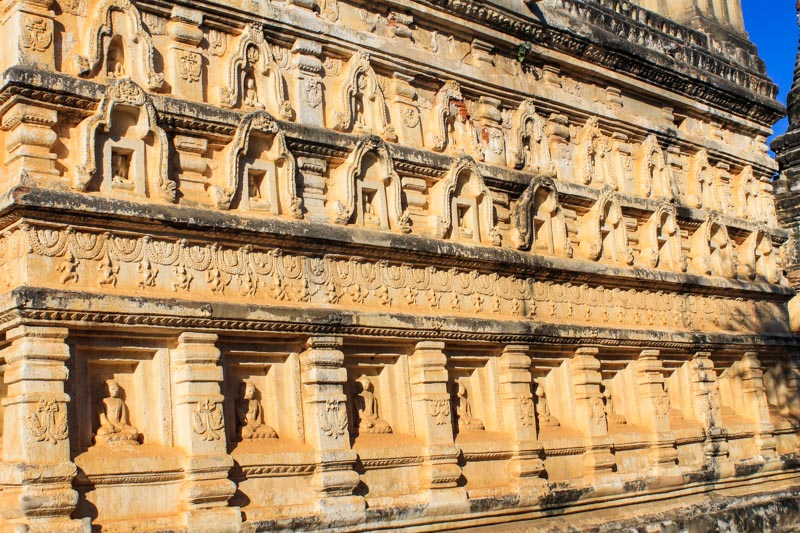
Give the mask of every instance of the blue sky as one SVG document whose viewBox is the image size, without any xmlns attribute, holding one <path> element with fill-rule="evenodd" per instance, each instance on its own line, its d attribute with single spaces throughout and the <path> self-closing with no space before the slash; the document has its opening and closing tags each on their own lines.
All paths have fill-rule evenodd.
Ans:
<svg viewBox="0 0 800 533">
<path fill-rule="evenodd" d="M 773 81 L 780 87 L 779 99 L 782 103 L 786 104 L 786 95 L 791 86 L 798 41 L 798 30 L 795 6 L 795 0 L 742 0 L 745 24 L 751 40 L 758 46 L 759 54 L 766 63 L 768 72 Z M 788 123 L 785 118 L 774 127 L 776 135 L 784 132 Z"/>
</svg>

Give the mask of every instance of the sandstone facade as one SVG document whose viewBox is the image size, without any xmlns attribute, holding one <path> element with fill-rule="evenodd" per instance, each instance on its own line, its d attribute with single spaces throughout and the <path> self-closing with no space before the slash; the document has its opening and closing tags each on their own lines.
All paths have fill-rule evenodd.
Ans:
<svg viewBox="0 0 800 533">
<path fill-rule="evenodd" d="M 611 507 L 708 493 L 766 495 L 793 489 L 798 479 L 800 351 L 791 327 L 783 253 L 790 232 L 778 226 L 766 139 L 784 110 L 743 28 L 738 0 L 629 3 L 625 0 L 310 0 L 158 2 L 147 0 L 8 0 L 2 4 L 0 73 L 0 248 L 3 463 L 0 472 L 0 531 L 255 531 L 273 529 L 432 529 L 538 519 L 581 512 L 590 520 L 612 520 Z M 754 506 L 786 501 L 764 495 Z"/>
</svg>

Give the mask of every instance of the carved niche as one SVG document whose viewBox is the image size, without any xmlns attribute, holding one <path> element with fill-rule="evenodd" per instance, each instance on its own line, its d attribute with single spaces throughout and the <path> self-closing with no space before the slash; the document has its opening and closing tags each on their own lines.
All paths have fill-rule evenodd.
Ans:
<svg viewBox="0 0 800 533">
<path fill-rule="evenodd" d="M 726 227 L 716 215 L 712 215 L 695 231 L 691 238 L 691 253 L 693 270 L 699 274 L 722 276 L 728 278 L 736 278 L 736 266 L 734 258 L 733 242 L 729 237 Z"/>
<path fill-rule="evenodd" d="M 524 100 L 512 117 L 512 126 L 508 164 L 514 168 L 529 170 L 537 174 L 555 177 L 557 173 L 552 154 L 546 121 L 537 114 L 533 100 Z"/>
<path fill-rule="evenodd" d="M 609 159 L 608 155 L 610 150 L 607 140 L 600 128 L 598 118 L 590 117 L 577 136 L 577 145 L 574 156 L 574 164 L 575 182 L 588 185 L 593 183 L 599 185 L 609 182 L 611 176 Z"/>
<path fill-rule="evenodd" d="M 670 199 L 677 197 L 670 171 L 667 167 L 665 155 L 659 144 L 657 137 L 652 133 L 646 137 L 640 147 L 638 173 L 638 194 L 647 197 Z"/>
<path fill-rule="evenodd" d="M 431 129 L 426 131 L 425 138 L 426 143 L 433 151 L 442 152 L 447 151 L 455 155 L 469 155 L 482 159 L 483 151 L 460 89 L 460 85 L 454 81 L 447 81 L 436 95 L 428 123 L 431 124 Z"/>
<path fill-rule="evenodd" d="M 431 207 L 437 213 L 430 216 L 432 232 L 435 237 L 465 242 L 489 244 L 499 246 L 501 239 L 494 222 L 494 209 L 492 195 L 485 183 L 475 162 L 470 157 L 461 157 L 453 166 L 446 177 L 431 188 Z"/>
<path fill-rule="evenodd" d="M 688 187 L 688 202 L 691 207 L 701 208 L 709 210 L 717 208 L 717 201 L 714 182 L 714 172 L 708 158 L 708 154 L 705 150 L 701 150 L 693 157 L 689 166 Z"/>
<path fill-rule="evenodd" d="M 766 222 L 766 217 L 761 208 L 762 204 L 760 196 L 760 184 L 754 175 L 752 166 L 746 165 L 742 170 L 734 179 L 733 188 L 736 216 L 749 219 L 758 222 Z"/>
<path fill-rule="evenodd" d="M 687 262 L 682 252 L 681 243 L 681 230 L 677 223 L 675 205 L 665 202 L 661 202 L 656 210 L 642 227 L 640 231 L 641 255 L 641 264 L 650 268 L 659 268 L 674 271 L 687 271 Z"/>
<path fill-rule="evenodd" d="M 779 248 L 773 244 L 772 238 L 764 227 L 758 230 L 752 232 L 738 248 L 738 273 L 742 278 L 752 280 L 759 279 L 770 283 L 777 284 L 783 280 Z"/>
<path fill-rule="evenodd" d="M 536 253 L 555 256 L 571 257 L 573 253 L 572 245 L 568 237 L 565 218 L 562 208 L 558 200 L 558 195 L 555 183 L 550 177 L 540 176 L 533 180 L 515 205 L 512 214 L 512 236 L 515 246 L 522 250 L 531 250 Z"/>
<path fill-rule="evenodd" d="M 633 255 L 629 247 L 625 220 L 619 202 L 618 196 L 610 187 L 606 186 L 594 206 L 582 217 L 579 232 L 580 247 L 585 258 L 594 261 L 608 261 L 613 263 L 629 265 L 633 263 Z"/>
<path fill-rule="evenodd" d="M 371 67 L 369 53 L 360 51 L 351 57 L 346 66 L 342 81 L 331 93 L 339 95 L 339 105 L 334 107 L 333 129 L 340 131 L 367 134 L 379 135 L 388 141 L 393 142 L 397 140 L 396 132 L 390 122 L 384 95 L 375 72 Z"/>
<path fill-rule="evenodd" d="M 117 79 L 130 78 L 153 91 L 160 90 L 164 83 L 164 75 L 154 71 L 154 49 L 151 36 L 143 24 L 140 12 L 130 0 L 105 0 L 89 11 L 93 14 L 91 26 L 84 41 L 78 48 L 81 52 L 73 56 L 74 69 L 80 77 L 104 77 L 108 79 Z"/>
<path fill-rule="evenodd" d="M 385 142 L 374 135 L 361 140 L 345 162 L 331 173 L 331 217 L 336 224 L 353 223 L 357 225 L 376 229 L 400 231 L 407 233 L 411 231 L 411 219 L 407 211 L 403 209 L 403 197 L 401 181 L 394 168 L 394 164 Z"/>
<path fill-rule="evenodd" d="M 169 149 L 166 133 L 158 125 L 155 107 L 143 89 L 129 79 L 113 80 L 108 86 L 95 114 L 81 123 L 79 137 L 81 144 L 80 162 L 74 174 L 73 187 L 80 191 L 96 190 L 108 194 L 121 193 L 160 198 L 173 203 L 176 199 L 176 183 L 169 178 Z M 99 165 L 101 172 L 96 172 Z"/>
<path fill-rule="evenodd" d="M 219 89 L 220 104 L 227 108 L 264 109 L 284 119 L 291 119 L 294 113 L 288 98 L 283 77 L 269 45 L 264 38 L 263 28 L 260 23 L 252 23 L 246 27 L 232 51 L 223 75 L 225 79 Z"/>
<path fill-rule="evenodd" d="M 213 200 L 218 208 L 225 210 L 233 208 L 254 211 L 262 211 L 277 215 L 289 215 L 296 218 L 302 218 L 302 201 L 297 194 L 296 181 L 296 165 L 294 156 L 288 150 L 284 133 L 273 118 L 264 111 L 257 111 L 244 116 L 238 127 L 232 143 L 228 149 L 226 166 L 228 183 L 222 186 L 212 184 L 210 191 Z"/>
</svg>

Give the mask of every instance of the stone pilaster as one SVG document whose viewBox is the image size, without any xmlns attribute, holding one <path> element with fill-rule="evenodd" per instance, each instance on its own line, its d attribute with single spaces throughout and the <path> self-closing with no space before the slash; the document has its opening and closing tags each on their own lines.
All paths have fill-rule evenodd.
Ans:
<svg viewBox="0 0 800 533">
<path fill-rule="evenodd" d="M 72 481 L 76 474 L 76 466 L 70 459 L 69 429 L 67 411 L 70 398 L 65 392 L 65 383 L 68 378 L 68 371 L 64 364 L 70 357 L 69 347 L 64 343 L 69 331 L 65 328 L 19 326 L 6 334 L 11 344 L 5 351 L 4 381 L 7 387 L 7 397 L 2 400 L 5 410 L 3 433 L 3 461 L 0 467 L 0 483 L 3 487 L 0 499 L 0 511 L 3 517 L 3 531 L 49 532 L 54 531 L 74 532 L 91 530 L 90 520 L 73 520 L 70 516 L 77 506 L 78 494 L 72 487 Z"/>
<path fill-rule="evenodd" d="M 3 52 L 0 56 L 0 71 L 15 65 L 29 66 L 49 71 L 55 70 L 54 24 L 52 7 L 54 3 L 52 0 L 24 0 L 15 2 L 4 2 L 0 23 L 2 30 L 0 37 Z"/>
<path fill-rule="evenodd" d="M 615 460 L 611 451 L 612 443 L 608 435 L 608 430 L 601 386 L 600 362 L 597 358 L 598 349 L 593 347 L 582 347 L 577 349 L 573 357 L 569 361 L 570 376 L 572 384 L 574 397 L 574 421 L 578 428 L 587 438 L 587 449 L 584 460 L 587 476 L 600 476 L 611 474 L 615 466 Z"/>
<path fill-rule="evenodd" d="M 186 509 L 184 516 L 185 526 L 191 531 L 226 532 L 238 531 L 241 525 L 241 513 L 238 507 L 228 507 L 227 503 L 235 491 L 235 484 L 228 479 L 228 473 L 234 464 L 232 458 L 228 455 L 223 410 L 223 397 L 220 386 L 223 379 L 223 372 L 220 363 L 220 352 L 216 346 L 217 335 L 187 332 L 180 335 L 177 348 L 172 352 L 175 444 L 184 450 L 187 455 L 183 493 Z"/>
<path fill-rule="evenodd" d="M 325 175 L 327 168 L 327 164 L 324 159 L 305 157 L 298 157 L 298 167 L 301 178 L 302 188 L 303 205 L 307 211 L 305 218 L 310 221 L 325 222 L 328 220 L 328 214 L 325 207 L 327 183 Z"/>
<path fill-rule="evenodd" d="M 365 503 L 363 498 L 352 494 L 361 479 L 353 468 L 357 458 L 356 453 L 351 449 L 344 386 L 347 380 L 347 374 L 344 365 L 344 355 L 340 349 L 343 341 L 340 337 L 311 337 L 307 343 L 307 348 L 300 357 L 303 406 L 306 442 L 317 451 L 316 466 L 312 481 L 313 490 L 317 493 L 317 507 L 322 524 L 331 527 L 356 524 L 365 521 Z"/>
<path fill-rule="evenodd" d="M 180 6 L 173 6 L 168 31 L 171 40 L 169 55 L 169 60 L 171 77 L 172 93 L 188 100 L 203 101 L 206 80 L 203 56 L 200 52 L 200 44 L 203 38 L 203 31 L 200 27 L 204 21 L 202 12 Z"/>
<path fill-rule="evenodd" d="M 324 127 L 324 87 L 321 81 L 324 71 L 323 63 L 320 58 L 322 54 L 322 47 L 320 43 L 306 39 L 297 39 L 292 48 L 292 65 L 296 74 L 293 87 L 296 105 L 297 122 L 316 126 Z"/>
<path fill-rule="evenodd" d="M 5 164 L 12 182 L 19 180 L 24 176 L 34 177 L 39 176 L 59 176 L 60 172 L 56 168 L 55 164 L 57 156 L 51 150 L 58 137 L 52 126 L 56 125 L 59 113 L 55 110 L 17 101 L 8 107 L 2 117 L 0 127 L 5 133 Z"/>
<path fill-rule="evenodd" d="M 670 432 L 670 420 L 669 416 L 670 406 L 668 394 L 665 388 L 662 363 L 659 358 L 660 350 L 643 350 L 635 363 L 637 392 L 636 396 L 637 404 L 633 410 L 638 415 L 630 422 L 647 428 L 652 434 L 651 459 L 653 468 L 659 476 L 674 476 L 676 484 L 683 480 L 677 465 L 678 454 L 674 444 L 675 438 L 674 434 Z"/>
<path fill-rule="evenodd" d="M 414 77 L 398 72 L 394 72 L 392 80 L 392 96 L 394 116 L 393 121 L 397 129 L 399 142 L 411 146 L 422 146 L 423 141 L 419 108 L 417 103 L 418 95 L 416 89 L 410 84 Z"/>
<path fill-rule="evenodd" d="M 763 370 L 757 352 L 746 352 L 739 363 L 741 372 L 744 411 L 742 414 L 757 425 L 756 441 L 761 455 L 768 464 L 777 460 L 776 441 L 773 434 L 774 427 L 770 419 L 768 402 L 763 381 Z"/>
<path fill-rule="evenodd" d="M 455 514 L 467 511 L 466 491 L 457 485 L 462 474 L 458 461 L 459 450 L 454 444 L 450 397 L 447 387 L 448 373 L 446 368 L 447 358 L 443 351 L 445 346 L 443 342 L 431 341 L 419 342 L 410 360 L 410 380 L 415 432 L 418 437 L 425 445 L 424 484 L 428 491 L 428 514 Z"/>
<path fill-rule="evenodd" d="M 704 450 L 706 468 L 715 471 L 719 477 L 727 477 L 733 473 L 729 458 L 729 447 L 726 437 L 726 431 L 722 428 L 721 409 L 721 402 L 714 367 L 710 352 L 699 351 L 695 353 L 690 364 L 691 371 L 689 377 L 694 419 L 701 423 L 706 433 L 706 442 Z"/>
<path fill-rule="evenodd" d="M 535 410 L 531 386 L 532 377 L 530 372 L 531 360 L 529 353 L 530 347 L 526 345 L 509 345 L 504 350 L 499 362 L 500 399 L 506 433 L 510 435 L 514 444 L 514 453 L 510 465 L 512 477 L 522 499 L 521 505 L 529 505 L 535 503 L 546 483 L 541 477 L 544 470 L 544 465 L 541 459 L 542 447 L 537 439 Z"/>
</svg>

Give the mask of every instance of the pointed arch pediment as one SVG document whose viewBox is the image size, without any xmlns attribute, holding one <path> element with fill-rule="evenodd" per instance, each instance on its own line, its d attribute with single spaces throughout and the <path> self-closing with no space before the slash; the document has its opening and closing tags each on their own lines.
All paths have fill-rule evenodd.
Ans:
<svg viewBox="0 0 800 533">
<path fill-rule="evenodd" d="M 431 113 L 431 129 L 426 132 L 425 136 L 426 144 L 432 150 L 438 152 L 443 152 L 447 147 L 449 139 L 447 123 L 452 114 L 451 105 L 454 102 L 463 102 L 464 98 L 461 92 L 461 88 L 457 81 L 448 80 L 437 93 Z"/>
<path fill-rule="evenodd" d="M 529 169 L 544 175 L 556 177 L 556 167 L 553 160 L 545 121 L 538 114 L 533 100 L 527 99 L 522 102 L 514 114 L 512 121 L 511 144 L 509 152 L 509 165 L 517 169 Z"/>
<path fill-rule="evenodd" d="M 73 56 L 74 69 L 80 77 L 89 77 L 96 75 L 107 59 L 103 56 L 109 52 L 105 43 L 116 35 L 124 36 L 128 57 L 125 61 L 128 65 L 135 66 L 132 73 L 105 66 L 118 78 L 129 77 L 141 83 L 151 91 L 158 91 L 164 86 L 164 73 L 156 73 L 154 69 L 154 48 L 151 36 L 142 22 L 141 13 L 130 0 L 103 0 L 96 9 L 91 10 L 94 15 L 94 19 L 80 53 Z M 126 32 L 114 27 L 112 16 L 113 12 L 118 12 L 124 15 L 127 25 Z"/>
<path fill-rule="evenodd" d="M 227 153 L 226 166 L 228 182 L 223 186 L 214 185 L 210 189 L 211 196 L 217 207 L 224 210 L 230 209 L 235 198 L 240 197 L 239 205 L 244 208 L 248 208 L 248 202 L 251 196 L 245 193 L 245 189 L 251 187 L 251 183 L 244 183 L 245 175 L 249 171 L 244 161 L 247 156 L 254 137 L 260 135 L 266 139 L 265 150 L 270 163 L 279 163 L 280 169 L 254 169 L 268 174 L 264 179 L 274 180 L 271 184 L 272 198 L 264 200 L 267 210 L 274 214 L 287 214 L 295 218 L 302 218 L 302 202 L 297 194 L 296 177 L 296 162 L 287 145 L 284 132 L 274 118 L 265 111 L 256 111 L 243 116 Z"/>
<path fill-rule="evenodd" d="M 706 275 L 713 275 L 731 278 L 736 278 L 737 268 L 734 257 L 733 242 L 730 238 L 726 227 L 719 215 L 712 213 L 691 236 L 691 244 L 692 266 L 695 272 Z"/>
<path fill-rule="evenodd" d="M 378 135 L 388 141 L 393 142 L 397 140 L 396 132 L 390 122 L 384 95 L 377 76 L 370 63 L 370 57 L 368 53 L 362 50 L 353 55 L 347 63 L 341 84 L 338 89 L 340 101 L 339 111 L 334 111 L 333 128 L 338 131 L 372 134 Z"/>
<path fill-rule="evenodd" d="M 526 189 L 515 205 L 512 212 L 512 240 L 517 248 L 523 250 L 531 250 L 544 249 L 551 255 L 571 257 L 573 253 L 572 247 L 567 234 L 565 218 L 559 200 L 555 181 L 550 176 L 537 176 Z M 537 246 L 537 229 L 544 234 L 540 237 L 545 240 L 544 246 Z"/>
<path fill-rule="evenodd" d="M 284 80 L 269 44 L 265 39 L 263 29 L 260 23 L 251 23 L 244 29 L 231 53 L 224 71 L 224 83 L 218 88 L 221 106 L 228 108 L 243 106 L 265 109 L 285 119 L 291 119 L 293 115 L 292 107 L 287 95 Z M 253 75 L 258 74 L 259 80 L 247 78 L 249 68 Z M 266 88 L 260 86 L 260 82 L 265 82 Z M 252 87 L 245 86 L 252 82 Z"/>
<path fill-rule="evenodd" d="M 456 160 L 445 178 L 432 187 L 430 204 L 435 214 L 431 215 L 430 222 L 433 235 L 438 238 L 447 238 L 464 242 L 484 243 L 499 246 L 501 239 L 494 222 L 494 213 L 493 196 L 486 185 L 474 159 L 468 156 L 464 156 Z"/>
<path fill-rule="evenodd" d="M 607 140 L 603 134 L 597 117 L 591 116 L 579 133 L 577 138 L 578 146 L 575 151 L 574 164 L 575 181 L 582 184 L 588 185 L 592 183 L 606 183 L 610 175 L 608 156 L 609 148 Z"/>
<path fill-rule="evenodd" d="M 611 187 L 605 186 L 602 190 L 600 196 L 591 209 L 581 219 L 579 234 L 580 247 L 585 258 L 594 261 L 606 260 L 618 264 L 632 265 L 634 259 L 628 243 L 627 230 L 618 195 Z"/>
<path fill-rule="evenodd" d="M 714 173 L 706 150 L 700 150 L 692 158 L 689 168 L 688 191 L 688 200 L 691 206 L 708 210 L 715 209 L 717 205 L 714 188 Z"/>
<path fill-rule="evenodd" d="M 676 194 L 672 178 L 666 164 L 666 157 L 655 134 L 649 134 L 642 143 L 640 150 L 639 178 L 638 191 L 642 196 L 669 199 L 675 198 Z"/>
<path fill-rule="evenodd" d="M 140 142 L 152 137 L 152 152 L 155 160 L 152 166 L 148 164 L 151 172 L 145 171 L 143 158 L 135 187 L 136 193 L 143 195 L 154 189 L 160 198 L 169 202 L 175 202 L 177 193 L 176 183 L 169 178 L 169 150 L 167 136 L 164 130 L 158 126 L 157 112 L 150 98 L 144 90 L 134 82 L 127 78 L 110 82 L 95 114 L 84 121 L 80 127 L 81 149 L 80 162 L 74 174 L 73 187 L 77 190 L 86 192 L 97 173 L 98 152 L 97 154 L 98 133 L 108 132 L 120 117 L 117 110 L 135 119 L 132 131 Z M 104 161 L 104 170 L 113 152 L 108 153 L 104 150 L 99 159 Z M 105 181 L 111 176 L 102 176 Z M 145 151 L 143 144 L 139 150 Z M 125 148 L 126 152 L 134 149 Z M 149 178 L 152 174 L 156 180 Z M 144 154 L 138 154 L 142 159 Z"/>
<path fill-rule="evenodd" d="M 644 225 L 640 231 L 641 251 L 641 263 L 648 268 L 663 268 L 675 271 L 685 271 L 687 267 L 686 260 L 682 253 L 680 229 L 677 223 L 677 210 L 673 204 L 662 201 Z"/>
<path fill-rule="evenodd" d="M 781 260 L 778 247 L 774 244 L 768 230 L 765 226 L 761 226 L 756 230 L 751 232 L 742 244 L 737 248 L 738 274 L 744 279 L 765 281 L 774 284 L 782 283 L 783 277 L 781 270 Z"/>
<path fill-rule="evenodd" d="M 411 220 L 403 205 L 403 194 L 400 178 L 396 172 L 391 154 L 385 141 L 376 136 L 370 136 L 361 139 L 343 164 L 332 172 L 332 221 L 339 224 L 348 224 L 354 220 L 359 225 L 376 227 L 380 229 L 400 231 L 406 233 L 411 232 Z"/>
</svg>

